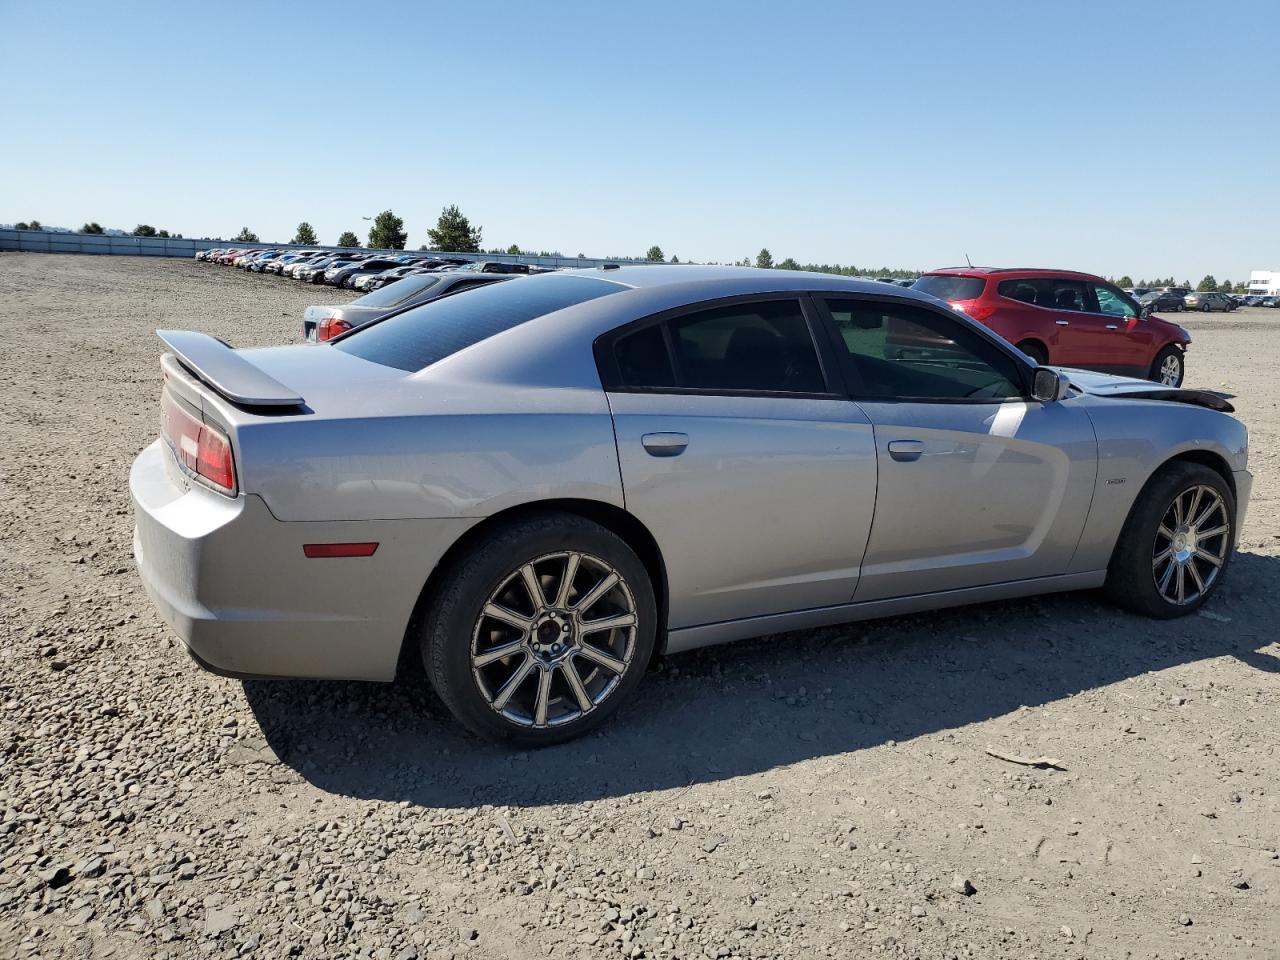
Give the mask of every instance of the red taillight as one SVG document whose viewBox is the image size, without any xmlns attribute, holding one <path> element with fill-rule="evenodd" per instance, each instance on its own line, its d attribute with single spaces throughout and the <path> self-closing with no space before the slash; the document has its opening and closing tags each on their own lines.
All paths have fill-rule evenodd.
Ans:
<svg viewBox="0 0 1280 960">
<path fill-rule="evenodd" d="M 303 545 L 304 555 L 308 558 L 333 558 L 356 557 L 368 557 L 374 554 L 378 546 L 378 542 L 357 542 L 355 543 L 315 543 Z"/>
<path fill-rule="evenodd" d="M 231 448 L 227 436 L 216 428 L 199 420 L 185 409 L 166 389 L 161 398 L 161 434 L 171 445 L 180 463 L 189 470 L 207 481 L 218 490 L 229 494 L 235 492 L 235 480 Z"/>
<path fill-rule="evenodd" d="M 320 322 L 317 332 L 318 341 L 328 341 L 351 329 L 352 325 L 341 318 L 330 316 Z"/>
<path fill-rule="evenodd" d="M 992 304 L 976 300 L 966 301 L 949 301 L 952 307 L 957 309 L 978 322 L 984 322 L 995 313 L 996 307 Z"/>
</svg>

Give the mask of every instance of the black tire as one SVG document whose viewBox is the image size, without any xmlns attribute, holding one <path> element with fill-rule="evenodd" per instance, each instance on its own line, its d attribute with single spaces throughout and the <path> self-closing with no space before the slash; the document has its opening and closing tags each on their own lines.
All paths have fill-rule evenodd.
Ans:
<svg viewBox="0 0 1280 960">
<path fill-rule="evenodd" d="M 652 656 L 657 632 L 657 607 L 650 578 L 642 561 L 618 535 L 591 521 L 572 514 L 546 513 L 491 531 L 448 571 L 434 592 L 420 638 L 421 653 L 428 677 L 442 701 L 465 727 L 483 738 L 526 746 L 547 746 L 580 736 L 606 720 L 630 695 L 642 680 Z M 573 652 L 561 653 L 549 668 L 539 657 L 553 655 L 541 647 L 538 630 L 506 626 L 510 633 L 501 640 L 493 639 L 505 623 L 483 615 L 487 605 L 507 583 L 531 597 L 520 573 L 522 566 L 535 562 L 539 590 L 557 592 L 568 564 L 557 556 L 571 552 L 582 555 L 577 588 L 565 593 L 567 611 L 592 591 L 588 584 L 607 567 L 620 576 L 622 581 L 600 600 L 607 609 L 625 609 L 625 605 L 610 608 L 615 593 L 634 605 L 634 627 L 607 631 L 608 639 L 594 650 L 605 650 L 626 667 L 619 674 L 580 654 L 585 642 L 578 634 L 576 613 L 562 619 L 572 620 Z M 490 650 L 518 642 L 525 644 L 508 657 L 473 669 L 473 648 L 482 642 Z M 534 661 L 501 713 L 490 701 L 499 699 L 503 684 L 518 675 L 528 661 Z M 549 673 L 547 706 L 539 725 L 536 712 L 543 673 Z M 534 620 L 535 606 L 519 607 L 518 598 L 498 605 Z M 601 699 L 584 710 L 569 680 L 570 671 L 588 700 Z M 486 692 L 481 683 L 492 683 L 496 689 Z M 533 705 L 515 717 L 531 699 Z M 553 626 L 544 618 L 542 628 Z"/>
<path fill-rule="evenodd" d="M 1163 370 L 1165 365 L 1171 358 L 1176 359 L 1177 365 L 1177 373 L 1176 382 L 1164 385 L 1175 388 L 1181 386 L 1185 377 L 1185 353 L 1174 345 L 1167 345 L 1159 351 L 1154 360 L 1147 379 L 1157 383 L 1162 383 Z"/>
<path fill-rule="evenodd" d="M 1212 306 L 1206 302 L 1201 308 L 1201 312 L 1212 312 Z"/>
<path fill-rule="evenodd" d="M 1025 340 L 1016 345 L 1018 349 L 1031 358 L 1039 365 L 1043 366 L 1048 364 L 1048 354 L 1047 349 L 1037 341 Z"/>
<path fill-rule="evenodd" d="M 1160 468 L 1144 486 L 1124 525 L 1109 565 L 1105 589 L 1114 602 L 1135 612 L 1159 619 L 1170 619 L 1193 613 L 1209 598 L 1222 582 L 1234 551 L 1236 527 L 1236 503 L 1229 486 L 1220 474 L 1205 465 L 1174 461 Z M 1182 604 L 1171 602 L 1161 591 L 1156 577 L 1163 575 L 1165 568 L 1156 564 L 1157 548 L 1166 540 L 1159 531 L 1176 498 L 1189 498 L 1194 490 L 1207 488 L 1215 491 L 1223 501 L 1225 533 L 1202 540 L 1213 550 L 1222 549 L 1222 558 L 1217 568 L 1193 557 L 1191 561 L 1202 579 L 1208 576 L 1208 570 L 1217 569 L 1205 587 Z M 1193 576 L 1188 573 L 1186 579 L 1190 584 Z"/>
</svg>

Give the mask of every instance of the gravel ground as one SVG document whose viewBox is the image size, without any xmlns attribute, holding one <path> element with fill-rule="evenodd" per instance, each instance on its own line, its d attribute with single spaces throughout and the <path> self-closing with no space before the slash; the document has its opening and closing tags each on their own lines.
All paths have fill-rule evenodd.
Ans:
<svg viewBox="0 0 1280 960">
<path fill-rule="evenodd" d="M 534 753 L 514 753 L 464 737 L 415 675 L 394 685 L 224 680 L 199 671 L 150 608 L 132 568 L 127 466 L 157 431 L 159 325 L 198 328 L 244 346 L 298 340 L 303 306 L 344 295 L 191 262 L 6 253 L 0 256 L 0 624 L 4 636 L 0 704 L 0 956 L 87 957 L 661 958 L 962 957 L 1280 957 L 1280 647 L 1275 643 L 1280 565 L 1278 310 L 1183 318 L 1194 334 L 1189 383 L 1234 391 L 1253 436 L 1254 495 L 1235 568 L 1209 608 L 1193 618 L 1162 624 L 1119 613 L 1092 593 L 1037 599 L 776 637 L 667 659 L 607 729 L 578 743 Z M 1057 757 L 1063 769 L 1033 769 L 989 756 L 987 747 L 1012 755 Z"/>
</svg>

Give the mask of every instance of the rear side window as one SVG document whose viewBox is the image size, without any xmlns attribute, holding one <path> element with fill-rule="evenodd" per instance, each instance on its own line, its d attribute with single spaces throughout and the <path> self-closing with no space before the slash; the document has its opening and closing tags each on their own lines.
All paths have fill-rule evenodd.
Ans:
<svg viewBox="0 0 1280 960">
<path fill-rule="evenodd" d="M 981 296 L 985 286 L 985 280 L 980 278 L 946 275 L 927 275 L 919 278 L 912 284 L 913 288 L 943 300 L 952 301 L 971 300 Z"/>
<path fill-rule="evenodd" d="M 332 348 L 384 365 L 415 372 L 487 338 L 535 318 L 627 288 L 617 283 L 581 276 L 548 275 L 544 277 L 506 281 L 470 291 L 464 296 L 444 297 L 368 325 L 335 342 Z"/>
<path fill-rule="evenodd" d="M 712 392 L 825 393 L 827 388 L 810 331 L 798 300 L 743 303 L 681 315 L 618 337 L 612 348 L 620 388 L 656 390 L 671 387 Z"/>
<path fill-rule="evenodd" d="M 620 338 L 615 343 L 614 354 L 623 384 L 651 388 L 675 387 L 676 383 L 671 360 L 667 347 L 662 325 L 652 325 Z"/>
<path fill-rule="evenodd" d="M 999 283 L 996 291 L 1000 296 L 1048 309 L 1059 310 L 1082 311 L 1088 309 L 1089 301 L 1086 296 L 1086 287 L 1084 283 L 1071 279 L 1047 277 L 1030 277 L 1004 280 Z"/>
</svg>

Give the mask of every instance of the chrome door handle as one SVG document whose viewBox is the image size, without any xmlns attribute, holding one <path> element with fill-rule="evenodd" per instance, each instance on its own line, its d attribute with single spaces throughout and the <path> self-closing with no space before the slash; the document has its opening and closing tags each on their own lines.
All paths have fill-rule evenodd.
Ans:
<svg viewBox="0 0 1280 960">
<path fill-rule="evenodd" d="M 1070 321 L 1063 320 L 1056 320 L 1055 323 L 1059 326 L 1068 326 Z"/>
<path fill-rule="evenodd" d="M 687 434 L 676 432 L 658 432 L 645 434 L 641 438 L 642 445 L 649 454 L 656 457 L 672 457 L 677 456 L 684 452 L 690 440 Z"/>
<path fill-rule="evenodd" d="M 903 462 L 909 462 L 917 460 L 922 455 L 924 448 L 924 442 L 916 440 L 897 440 L 888 443 L 888 450 L 892 460 Z"/>
<path fill-rule="evenodd" d="M 1105 329 L 1112 330 L 1117 330 L 1119 325 L 1115 324 L 1107 324 Z"/>
</svg>

